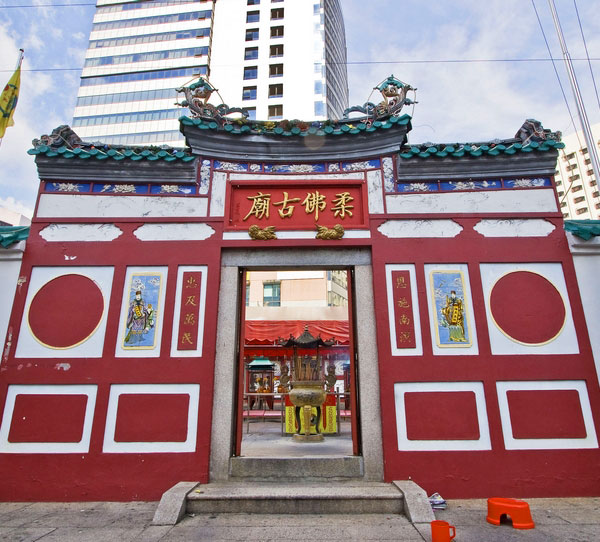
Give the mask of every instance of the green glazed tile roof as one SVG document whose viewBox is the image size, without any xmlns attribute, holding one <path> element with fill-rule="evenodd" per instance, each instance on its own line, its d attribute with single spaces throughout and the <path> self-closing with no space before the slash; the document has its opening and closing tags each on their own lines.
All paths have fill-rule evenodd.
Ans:
<svg viewBox="0 0 600 542">
<path fill-rule="evenodd" d="M 238 135 L 265 134 L 283 136 L 301 136 L 314 135 L 318 136 L 369 133 L 381 130 L 386 130 L 398 126 L 407 126 L 410 131 L 411 118 L 408 114 L 397 117 L 391 116 L 385 120 L 368 123 L 349 120 L 329 121 L 318 121 L 306 122 L 294 120 L 272 121 L 258 121 L 250 120 L 226 123 L 222 128 L 217 122 L 183 116 L 179 118 L 180 123 L 187 126 L 195 126 L 203 130 L 218 130 Z"/>
<path fill-rule="evenodd" d="M 0 245 L 5 248 L 9 247 L 11 245 L 27 238 L 29 234 L 30 230 L 30 226 L 0 226 Z"/>
<path fill-rule="evenodd" d="M 423 144 L 407 146 L 403 148 L 399 155 L 402 159 L 409 160 L 407 159 L 430 158 L 436 157 L 440 158 L 451 157 L 461 158 L 470 156 L 477 157 L 486 155 L 495 156 L 502 154 L 510 155 L 520 152 L 543 152 L 551 150 L 564 148 L 564 143 L 550 139 L 542 141 L 530 141 L 524 144 L 521 140 L 516 138 L 508 140 L 499 140 L 491 142 L 473 143 L 435 144 Z"/>
<path fill-rule="evenodd" d="M 47 145 L 41 144 L 27 151 L 31 155 L 44 155 L 47 157 L 54 157 L 88 159 L 93 158 L 97 160 L 111 159 L 116 161 L 123 160 L 137 161 L 142 160 L 172 162 L 179 160 L 183 162 L 193 161 L 195 157 L 185 150 L 168 147 L 164 148 L 154 147 L 135 147 L 113 146 L 99 144 L 98 146 L 88 144 L 84 144 L 71 148 L 63 146 L 57 148 Z"/>
<path fill-rule="evenodd" d="M 600 236 L 600 220 L 565 220 L 564 225 L 565 230 L 585 240 L 589 240 L 591 237 Z"/>
</svg>

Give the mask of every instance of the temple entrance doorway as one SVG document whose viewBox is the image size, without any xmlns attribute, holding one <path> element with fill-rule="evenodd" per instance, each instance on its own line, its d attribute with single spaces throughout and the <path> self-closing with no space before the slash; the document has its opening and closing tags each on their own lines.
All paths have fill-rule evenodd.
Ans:
<svg viewBox="0 0 600 542">
<path fill-rule="evenodd" d="M 240 337 L 238 361 L 237 414 L 235 456 L 258 457 L 345 456 L 359 454 L 358 437 L 355 353 L 353 321 L 353 270 L 328 268 L 310 269 L 241 269 Z"/>
</svg>

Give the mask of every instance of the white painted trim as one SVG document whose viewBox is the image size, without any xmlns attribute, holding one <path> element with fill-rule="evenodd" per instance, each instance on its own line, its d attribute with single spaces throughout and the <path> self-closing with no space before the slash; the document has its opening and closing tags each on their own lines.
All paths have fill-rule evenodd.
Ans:
<svg viewBox="0 0 600 542">
<path fill-rule="evenodd" d="M 103 453 L 171 453 L 192 452 L 196 451 L 196 446 L 200 384 L 112 384 L 110 390 L 103 446 Z M 185 442 L 118 442 L 114 441 L 119 398 L 122 394 L 164 394 L 189 395 L 188 416 L 188 430 Z"/>
<path fill-rule="evenodd" d="M 129 218 L 192 217 L 206 217 L 207 205 L 207 199 L 199 197 L 153 196 L 127 196 L 121 195 L 113 196 L 68 194 L 41 194 L 36 216 L 42 218 L 106 218 L 110 217 Z"/>
<path fill-rule="evenodd" d="M 396 419 L 399 451 L 468 451 L 491 450 L 491 444 L 484 392 L 483 382 L 423 382 L 421 383 L 394 383 Z M 405 406 L 405 393 L 412 392 L 462 392 L 469 391 L 475 394 L 478 423 L 480 438 L 471 440 L 409 440 L 407 436 L 407 424 Z M 435 405 L 432 405 L 432 415 L 434 415 Z"/>
<path fill-rule="evenodd" d="M 278 239 L 316 239 L 316 230 L 287 230 L 285 231 L 277 231 L 275 232 Z M 246 231 L 241 231 L 237 232 L 223 232 L 223 240 L 242 240 L 253 241 L 257 244 L 268 245 L 268 242 L 253 240 Z M 345 230 L 344 237 L 342 238 L 353 239 L 367 239 L 371 238 L 371 234 L 369 230 Z"/>
<path fill-rule="evenodd" d="M 388 322 L 390 337 L 391 354 L 395 356 L 423 355 L 422 336 L 420 321 L 420 317 L 418 293 L 415 266 L 412 264 L 387 264 L 385 268 L 388 315 Z M 396 347 L 397 343 L 395 324 L 393 292 L 392 271 L 408 271 L 410 276 L 415 342 L 416 346 L 413 348 L 400 349 Z"/>
<path fill-rule="evenodd" d="M 250 181 L 273 180 L 277 178 L 285 182 L 291 182 L 299 180 L 312 180 L 318 183 L 319 182 L 330 180 L 364 180 L 364 173 L 360 172 L 346 173 L 329 173 L 317 172 L 310 174 L 299 174 L 279 173 L 257 174 L 236 172 L 230 174 L 230 181 Z"/>
<path fill-rule="evenodd" d="M 557 208 L 554 190 L 550 189 L 528 189 L 473 192 L 425 193 L 407 193 L 390 195 L 386 196 L 387 213 L 425 214 L 445 213 L 454 214 L 458 213 L 549 212 L 556 212 Z"/>
<path fill-rule="evenodd" d="M 593 417 L 585 380 L 579 381 L 505 381 L 496 383 L 502 430 L 506 450 L 532 450 L 555 449 L 571 449 L 598 448 L 598 442 L 595 430 Z M 514 390 L 518 391 L 563 390 L 575 390 L 578 394 L 586 432 L 586 438 L 549 438 L 517 439 L 513 438 L 512 425 L 508 403 L 507 392 Z"/>
<path fill-rule="evenodd" d="M 389 220 L 381 224 L 377 229 L 381 234 L 388 238 L 454 238 L 462 232 L 463 227 L 459 224 L 450 219 L 418 220 L 409 220 Z"/>
<path fill-rule="evenodd" d="M 104 224 L 50 224 L 39 232 L 40 236 L 48 242 L 73 242 L 77 241 L 94 242 L 110 242 L 122 235 L 122 230 L 113 224 L 108 223 Z"/>
<path fill-rule="evenodd" d="M 0 432 L 0 453 L 38 453 L 51 454 L 74 453 L 89 453 L 91 434 L 97 391 L 97 385 L 9 385 L 5 405 Z M 34 395 L 87 395 L 87 401 L 83 425 L 82 436 L 80 442 L 37 442 L 13 443 L 8 441 L 17 395 Z"/>
<path fill-rule="evenodd" d="M 211 237 L 216 232 L 213 228 L 207 224 L 203 223 L 153 223 L 142 225 L 133 232 L 134 236 L 142 241 L 202 241 Z"/>
<path fill-rule="evenodd" d="M 203 348 L 203 339 L 205 323 L 205 317 L 206 297 L 208 266 L 178 266 L 177 281 L 172 331 L 171 357 L 201 357 Z M 180 306 L 183 287 L 183 273 L 187 271 L 198 271 L 202 273 L 199 311 L 198 322 L 197 348 L 194 350 L 177 350 L 177 346 L 180 316 Z"/>
<path fill-rule="evenodd" d="M 553 223 L 544 219 L 482 219 L 472 228 L 483 236 L 491 238 L 504 237 L 546 237 L 556 229 Z"/>
<path fill-rule="evenodd" d="M 225 172 L 213 172 L 211 191 L 210 214 L 211 217 L 220 217 L 224 216 L 225 200 L 226 195 L 227 173 Z"/>
<path fill-rule="evenodd" d="M 381 170 L 377 169 L 375 170 L 371 170 L 367 172 L 368 206 L 370 214 L 380 214 L 384 213 L 383 184 Z"/>
</svg>

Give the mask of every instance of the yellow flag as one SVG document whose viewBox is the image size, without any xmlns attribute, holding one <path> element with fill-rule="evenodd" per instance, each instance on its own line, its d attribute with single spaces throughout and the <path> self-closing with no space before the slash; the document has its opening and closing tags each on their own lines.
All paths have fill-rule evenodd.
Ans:
<svg viewBox="0 0 600 542">
<path fill-rule="evenodd" d="M 20 80 L 21 66 L 18 67 L 4 88 L 0 97 L 0 140 L 4 135 L 7 127 L 14 125 L 13 116 L 17 103 L 20 84 Z"/>
</svg>

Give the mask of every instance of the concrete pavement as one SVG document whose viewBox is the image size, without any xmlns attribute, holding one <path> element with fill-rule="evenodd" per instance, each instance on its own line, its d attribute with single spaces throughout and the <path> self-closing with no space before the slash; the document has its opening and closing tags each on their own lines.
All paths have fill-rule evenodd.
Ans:
<svg viewBox="0 0 600 542">
<path fill-rule="evenodd" d="M 279 542 L 317 540 L 352 541 L 430 541 L 429 525 L 411 525 L 405 516 L 388 514 L 342 515 L 285 515 L 219 514 L 187 516 L 176 526 L 151 526 L 157 503 L 136 502 L 126 503 L 97 502 L 93 503 L 0 503 L 0 540 L 15 542 L 35 541 L 52 542 L 168 541 L 273 541 Z M 487 505 L 485 500 L 449 500 L 447 510 L 435 512 L 437 519 L 446 520 L 456 526 L 456 542 L 501 542 L 524 541 L 590 542 L 600 540 L 600 498 L 577 498 L 573 499 L 526 499 L 530 506 L 536 526 L 533 530 L 517 530 L 506 524 L 496 527 L 486 522 Z"/>
</svg>

